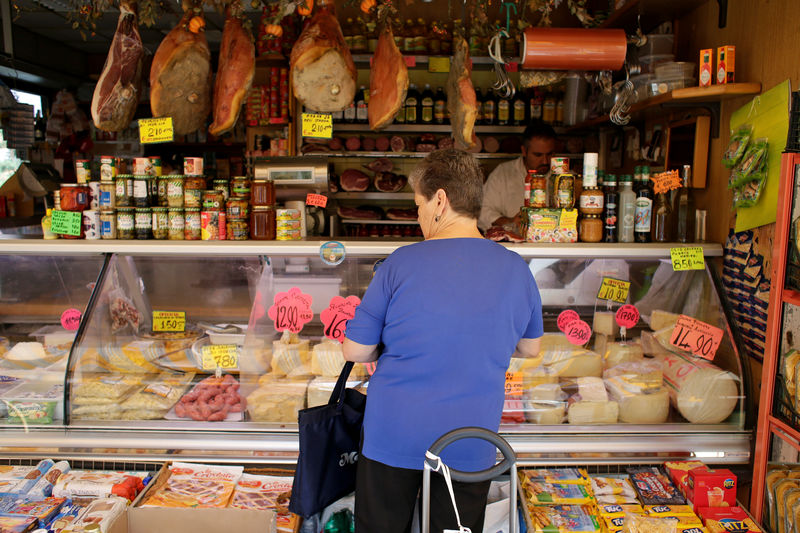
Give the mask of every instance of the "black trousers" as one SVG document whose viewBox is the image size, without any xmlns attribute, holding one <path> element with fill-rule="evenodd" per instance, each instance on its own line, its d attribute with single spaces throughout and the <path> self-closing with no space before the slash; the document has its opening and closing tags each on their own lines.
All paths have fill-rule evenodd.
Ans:
<svg viewBox="0 0 800 533">
<path fill-rule="evenodd" d="M 411 530 L 414 508 L 422 487 L 422 470 L 416 470 L 392 467 L 360 455 L 358 461 L 355 505 L 356 533 L 407 533 Z M 487 496 L 491 481 L 479 483 L 466 483 L 453 481 L 453 487 L 462 525 L 468 527 L 475 533 L 482 533 Z M 443 529 L 458 529 L 452 501 L 444 479 L 439 473 L 432 472 L 430 497 L 431 509 L 431 533 L 441 533 Z"/>
</svg>

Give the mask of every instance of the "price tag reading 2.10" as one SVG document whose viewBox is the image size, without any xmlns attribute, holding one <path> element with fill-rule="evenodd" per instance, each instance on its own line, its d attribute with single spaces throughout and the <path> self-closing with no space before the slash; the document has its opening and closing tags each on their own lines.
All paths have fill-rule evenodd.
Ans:
<svg viewBox="0 0 800 533">
<path fill-rule="evenodd" d="M 292 333 L 298 333 L 303 329 L 304 325 L 312 320 L 313 316 L 311 295 L 305 294 L 297 287 L 293 287 L 287 292 L 277 293 L 274 298 L 274 303 L 268 311 L 268 317 L 274 321 L 276 331 L 289 331 Z"/>
<path fill-rule="evenodd" d="M 331 139 L 333 135 L 332 115 L 328 114 L 321 114 L 303 113 L 301 127 L 303 137 L 319 138 L 324 139 Z"/>
<path fill-rule="evenodd" d="M 324 335 L 328 338 L 337 341 L 342 342 L 345 337 L 346 325 L 348 320 L 354 317 L 356 307 L 360 304 L 360 299 L 355 296 L 348 296 L 346 299 L 340 296 L 336 296 L 331 299 L 328 308 L 324 310 L 319 314 L 324 326 Z"/>
<path fill-rule="evenodd" d="M 713 360 L 724 335 L 722 330 L 709 324 L 705 323 L 681 314 L 674 328 L 670 341 L 672 345 L 682 350 L 690 352 L 699 357 L 709 360 Z"/>
</svg>

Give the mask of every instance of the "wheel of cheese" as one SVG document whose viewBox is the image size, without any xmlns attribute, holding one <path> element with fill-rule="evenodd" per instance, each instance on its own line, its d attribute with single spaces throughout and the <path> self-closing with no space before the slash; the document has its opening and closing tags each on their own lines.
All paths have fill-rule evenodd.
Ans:
<svg viewBox="0 0 800 533">
<path fill-rule="evenodd" d="M 666 422 L 669 415 L 670 398 L 668 389 L 660 389 L 659 391 L 649 394 L 633 394 L 617 399 L 619 406 L 619 421 L 624 423 L 641 424 L 658 424 Z"/>
<path fill-rule="evenodd" d="M 740 399 L 740 394 L 736 376 L 702 360 L 676 354 L 671 354 L 664 357 L 662 362 L 665 382 L 669 389 L 672 403 L 689 422 L 700 424 L 719 424 L 730 416 Z"/>
</svg>

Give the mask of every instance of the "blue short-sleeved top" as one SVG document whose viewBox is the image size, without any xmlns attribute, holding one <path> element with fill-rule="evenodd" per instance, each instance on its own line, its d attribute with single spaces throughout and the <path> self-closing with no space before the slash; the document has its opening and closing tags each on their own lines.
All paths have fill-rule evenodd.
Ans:
<svg viewBox="0 0 800 533">
<path fill-rule="evenodd" d="M 362 454 L 371 459 L 394 467 L 422 469 L 425 452 L 437 438 L 453 429 L 468 426 L 477 426 L 498 431 L 503 406 L 505 373 L 520 338 L 539 338 L 543 333 L 540 296 L 534 279 L 525 261 L 517 254 L 490 240 L 472 238 L 422 241 L 396 250 L 378 268 L 353 318 L 347 324 L 346 337 L 358 343 L 372 345 L 382 342 L 385 346 L 369 385 Z M 471 439 L 457 442 L 446 448 L 442 456 L 445 463 L 456 469 L 472 471 L 486 469 L 495 463 L 495 449 L 487 443 Z"/>
</svg>

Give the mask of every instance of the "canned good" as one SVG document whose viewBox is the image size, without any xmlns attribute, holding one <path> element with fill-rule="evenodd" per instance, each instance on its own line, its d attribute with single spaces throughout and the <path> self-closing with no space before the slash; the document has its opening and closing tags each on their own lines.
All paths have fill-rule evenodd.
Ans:
<svg viewBox="0 0 800 533">
<path fill-rule="evenodd" d="M 225 208 L 225 201 L 221 191 L 216 190 L 202 191 L 202 208 L 205 210 L 213 210 L 218 211 Z"/>
<path fill-rule="evenodd" d="M 168 209 L 165 207 L 154 207 L 152 210 L 152 230 L 153 238 L 159 240 L 164 240 L 168 238 L 169 232 L 169 224 Z"/>
<path fill-rule="evenodd" d="M 292 219 L 290 220 L 277 220 L 276 228 L 278 231 L 283 230 L 296 230 L 294 229 L 301 230 L 301 220 L 297 219 Z"/>
<path fill-rule="evenodd" d="M 96 240 L 101 238 L 100 233 L 100 211 L 92 209 L 90 210 L 83 211 L 82 216 L 82 223 L 85 239 L 90 240 Z"/>
<path fill-rule="evenodd" d="M 187 177 L 184 182 L 184 208 L 200 208 L 202 205 L 202 192 L 205 186 L 205 181 L 203 178 L 193 177 Z"/>
<path fill-rule="evenodd" d="M 157 187 L 156 202 L 159 207 L 169 207 L 168 193 L 168 189 L 169 177 L 161 176 L 157 178 Z"/>
<path fill-rule="evenodd" d="M 135 230 L 135 224 L 134 209 L 129 207 L 117 208 L 116 232 L 118 240 L 119 239 L 129 240 L 134 238 Z"/>
<path fill-rule="evenodd" d="M 101 156 L 100 161 L 100 177 L 101 181 L 109 181 L 114 179 L 117 175 L 117 158 L 113 156 Z"/>
<path fill-rule="evenodd" d="M 237 240 L 235 241 L 246 240 L 249 238 L 249 224 L 247 220 L 243 219 L 237 219 L 231 220 L 229 219 L 226 226 L 227 240 Z"/>
<path fill-rule="evenodd" d="M 88 183 L 89 193 L 89 203 L 90 209 L 99 209 L 100 186 L 100 182 L 96 181 L 91 181 Z"/>
<path fill-rule="evenodd" d="M 136 157 L 133 161 L 133 175 L 144 175 L 150 173 L 151 165 L 150 158 L 146 157 Z"/>
<path fill-rule="evenodd" d="M 100 235 L 102 239 L 116 239 L 117 237 L 116 225 L 117 217 L 116 213 L 112 210 L 104 210 L 100 212 Z"/>
<path fill-rule="evenodd" d="M 116 205 L 115 199 L 115 183 L 112 181 L 101 181 L 99 184 L 99 195 L 98 202 L 100 210 L 111 208 L 113 209 Z"/>
<path fill-rule="evenodd" d="M 91 174 L 91 160 L 79 159 L 81 160 L 75 160 L 75 166 L 76 178 L 77 184 L 85 184 L 89 181 Z"/>
<path fill-rule="evenodd" d="M 251 204 L 254 206 L 270 206 L 275 204 L 275 186 L 273 181 L 264 179 L 265 180 L 253 180 L 251 188 Z"/>
<path fill-rule="evenodd" d="M 200 240 L 201 236 L 201 216 L 199 208 L 185 208 L 185 217 L 184 236 L 185 240 Z"/>
<path fill-rule="evenodd" d="M 276 210 L 271 207 L 259 206 L 253 208 L 250 214 L 250 238 L 256 240 L 274 240 L 276 237 Z"/>
<path fill-rule="evenodd" d="M 184 203 L 184 187 L 185 177 L 181 175 L 167 176 L 167 195 L 168 207 L 175 208 L 183 207 Z"/>
<path fill-rule="evenodd" d="M 152 216 L 152 209 L 148 208 L 135 208 L 135 231 L 136 239 L 145 240 L 152 238 L 152 229 L 153 225 Z"/>
<path fill-rule="evenodd" d="M 115 199 L 116 207 L 130 207 L 132 203 L 133 185 L 133 176 L 128 174 L 119 174 L 115 180 Z"/>
<path fill-rule="evenodd" d="M 276 220 L 280 221 L 295 220 L 301 220 L 301 215 L 299 209 L 292 209 L 282 208 L 280 209 L 276 209 Z"/>
<path fill-rule="evenodd" d="M 184 157 L 184 174 L 188 176 L 203 176 L 203 157 Z"/>
<path fill-rule="evenodd" d="M 183 209 L 177 208 L 170 208 L 168 211 L 168 236 L 169 240 L 184 240 L 185 221 L 184 216 Z"/>
<path fill-rule="evenodd" d="M 569 158 L 565 157 L 552 157 L 551 160 L 551 173 L 555 175 L 564 174 L 569 173 Z"/>
<path fill-rule="evenodd" d="M 79 184 L 62 184 L 60 190 L 60 210 L 66 211 L 81 212 L 88 209 L 90 204 L 89 199 L 89 190 L 88 186 Z"/>
<path fill-rule="evenodd" d="M 297 240 L 301 240 L 301 234 L 300 230 L 289 229 L 289 230 L 276 231 L 276 235 L 275 239 L 280 241 Z"/>
<path fill-rule="evenodd" d="M 158 177 L 162 175 L 162 162 L 161 157 L 156 156 L 149 158 L 150 164 L 148 168 L 148 172 L 151 176 Z"/>
<path fill-rule="evenodd" d="M 220 191 L 223 195 L 224 200 L 227 201 L 230 195 L 228 181 L 223 179 L 213 180 L 213 186 L 214 190 Z"/>
<path fill-rule="evenodd" d="M 224 212 L 215 210 L 201 211 L 201 240 L 226 240 L 226 216 Z"/>
<path fill-rule="evenodd" d="M 226 211 L 228 220 L 243 219 L 247 219 L 249 216 L 249 202 L 247 198 L 231 197 L 226 203 Z"/>
</svg>

